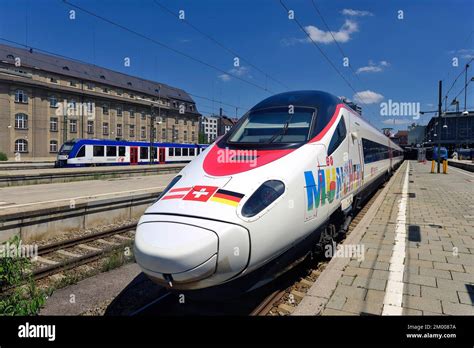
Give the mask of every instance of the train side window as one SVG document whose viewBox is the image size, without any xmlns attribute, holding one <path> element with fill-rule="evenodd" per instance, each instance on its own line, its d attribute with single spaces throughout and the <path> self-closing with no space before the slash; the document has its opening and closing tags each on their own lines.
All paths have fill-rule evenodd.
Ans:
<svg viewBox="0 0 474 348">
<path fill-rule="evenodd" d="M 168 155 L 170 156 L 174 156 L 174 148 L 170 148 L 172 147 L 168 148 Z"/>
<path fill-rule="evenodd" d="M 93 148 L 93 156 L 96 157 L 103 157 L 104 155 L 104 146 L 100 146 L 94 145 Z"/>
<path fill-rule="evenodd" d="M 153 159 L 157 159 L 158 148 L 157 147 L 153 147 L 152 150 L 153 155 Z"/>
<path fill-rule="evenodd" d="M 106 146 L 106 156 L 109 157 L 115 157 L 117 154 L 117 150 L 116 146 Z"/>
<path fill-rule="evenodd" d="M 182 149 L 183 153 L 183 156 L 188 156 L 188 152 L 189 154 L 188 149 L 189 148 L 184 148 Z"/>
<path fill-rule="evenodd" d="M 77 157 L 85 157 L 85 145 L 83 145 L 79 150 L 76 156 Z"/>
<path fill-rule="evenodd" d="M 189 151 L 189 155 L 191 156 L 195 156 L 195 149 L 194 148 L 190 148 Z"/>
<path fill-rule="evenodd" d="M 329 145 L 328 150 L 328 155 L 331 155 L 344 140 L 346 137 L 346 129 L 345 125 L 344 118 L 342 117 L 334 133 Z"/>
<path fill-rule="evenodd" d="M 140 159 L 148 159 L 148 148 L 146 147 L 140 147 Z"/>
<path fill-rule="evenodd" d="M 181 148 L 175 148 L 175 156 L 181 156 Z"/>
<path fill-rule="evenodd" d="M 126 147 L 124 146 L 119 146 L 118 149 L 119 156 L 125 156 L 126 152 Z"/>
</svg>

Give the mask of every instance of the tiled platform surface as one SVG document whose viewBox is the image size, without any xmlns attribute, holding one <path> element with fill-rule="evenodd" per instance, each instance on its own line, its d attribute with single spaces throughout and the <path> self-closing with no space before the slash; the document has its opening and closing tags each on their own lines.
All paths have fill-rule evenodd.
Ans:
<svg viewBox="0 0 474 348">
<path fill-rule="evenodd" d="M 292 315 L 474 315 L 474 174 L 450 167 L 447 174 L 430 174 L 430 163 L 425 164 L 407 160 L 392 178 L 362 220 L 345 241 L 344 245 L 363 244 L 365 253 L 363 260 L 352 257 L 334 257 Z"/>
</svg>

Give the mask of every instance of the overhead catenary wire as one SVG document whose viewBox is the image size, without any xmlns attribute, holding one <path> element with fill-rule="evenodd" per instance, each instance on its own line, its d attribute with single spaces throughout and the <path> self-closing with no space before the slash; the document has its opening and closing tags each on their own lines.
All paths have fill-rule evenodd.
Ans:
<svg viewBox="0 0 474 348">
<path fill-rule="evenodd" d="M 154 3 L 161 8 L 166 12 L 175 17 L 180 21 L 184 23 L 200 34 L 220 47 L 227 52 L 245 62 L 254 69 L 262 74 L 269 79 L 282 86 L 287 89 L 290 89 L 290 87 L 284 83 L 275 78 L 271 75 L 261 69 L 237 52 L 220 42 L 216 39 L 210 35 L 206 33 L 195 25 L 186 19 L 185 18 L 181 19 L 179 18 L 179 14 L 176 13 L 156 0 L 154 0 Z"/>
<path fill-rule="evenodd" d="M 175 53 L 189 59 L 215 70 L 223 74 L 226 74 L 232 77 L 256 88 L 264 91 L 271 94 L 274 93 L 266 87 L 260 85 L 256 83 L 243 78 L 233 73 L 220 68 L 199 58 L 193 56 L 189 54 L 174 48 L 164 43 L 146 35 L 134 30 L 127 27 L 126 26 L 116 22 L 82 7 L 72 3 L 67 0 L 63 0 L 64 3 L 89 15 L 114 26 L 155 44 Z"/>
<path fill-rule="evenodd" d="M 361 103 L 367 106 L 368 104 L 363 101 L 364 98 L 358 93 L 352 85 L 340 71 L 335 65 L 332 61 L 322 49 L 313 39 L 310 34 L 306 31 L 302 24 L 298 21 L 296 17 L 295 16 L 292 20 L 294 21 L 305 34 L 308 37 L 310 41 L 319 51 L 329 64 L 343 80 L 354 93 L 358 98 Z M 283 0 L 279 0 L 279 1 L 282 6 L 286 11 L 288 14 L 289 8 L 284 4 Z M 370 120 L 366 120 L 369 122 L 370 124 Z"/>
</svg>

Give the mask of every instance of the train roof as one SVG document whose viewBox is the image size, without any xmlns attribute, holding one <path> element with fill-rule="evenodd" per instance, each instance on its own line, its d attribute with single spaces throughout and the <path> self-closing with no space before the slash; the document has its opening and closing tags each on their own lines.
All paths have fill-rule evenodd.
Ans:
<svg viewBox="0 0 474 348">
<path fill-rule="evenodd" d="M 314 90 L 302 90 L 300 91 L 294 91 L 286 92 L 270 96 L 254 106 L 251 110 L 274 107 L 291 105 L 316 108 L 320 111 L 335 110 L 337 104 L 341 103 L 341 99 L 327 92 Z"/>
<path fill-rule="evenodd" d="M 151 142 L 146 142 L 114 140 L 89 139 L 75 139 L 70 142 L 80 145 L 88 144 L 97 145 L 102 145 L 117 146 L 121 145 L 130 146 L 149 146 Z M 180 147 L 184 148 L 189 147 L 205 147 L 209 144 L 189 144 L 167 143 L 162 143 L 154 142 L 153 145 L 160 147 Z"/>
</svg>

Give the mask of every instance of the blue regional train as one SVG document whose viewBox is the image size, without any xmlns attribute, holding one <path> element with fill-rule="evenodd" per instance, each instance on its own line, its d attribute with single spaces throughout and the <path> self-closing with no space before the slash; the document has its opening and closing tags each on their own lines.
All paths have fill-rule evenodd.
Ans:
<svg viewBox="0 0 474 348">
<path fill-rule="evenodd" d="M 55 167 L 70 167 L 93 166 L 116 165 L 129 165 L 150 164 L 150 142 L 138 142 L 107 140 L 79 139 L 65 142 L 58 153 Z M 152 162 L 161 164 L 168 163 L 184 163 L 189 162 L 199 155 L 208 145 L 194 144 L 162 143 L 153 143 Z"/>
</svg>

